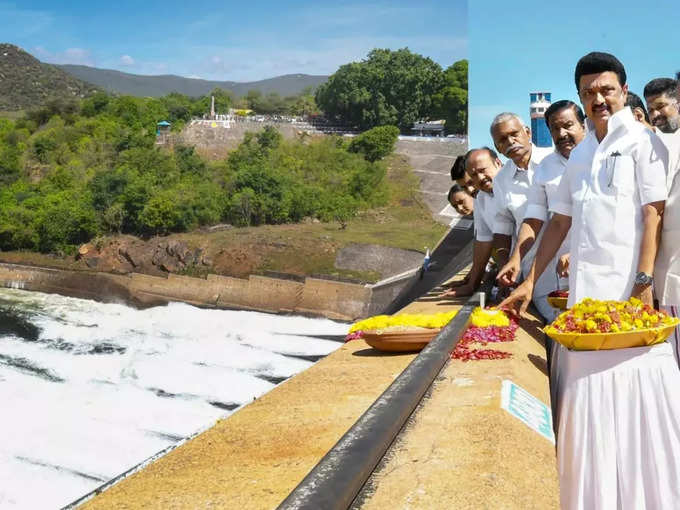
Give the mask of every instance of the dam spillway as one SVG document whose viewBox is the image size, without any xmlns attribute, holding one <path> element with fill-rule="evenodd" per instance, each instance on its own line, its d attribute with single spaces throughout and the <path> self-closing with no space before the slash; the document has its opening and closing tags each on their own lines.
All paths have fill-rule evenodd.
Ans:
<svg viewBox="0 0 680 510">
<path fill-rule="evenodd" d="M 127 306 L 11 289 L 0 289 L 0 393 L 5 411 L 0 427 L 0 434 L 5 440 L 0 447 L 0 509 L 61 508 L 147 458 L 213 425 L 242 405 L 252 401 L 341 345 L 332 339 L 343 336 L 347 325 L 325 319 L 270 315 L 256 312 L 201 309 L 181 303 L 139 310 Z"/>
</svg>

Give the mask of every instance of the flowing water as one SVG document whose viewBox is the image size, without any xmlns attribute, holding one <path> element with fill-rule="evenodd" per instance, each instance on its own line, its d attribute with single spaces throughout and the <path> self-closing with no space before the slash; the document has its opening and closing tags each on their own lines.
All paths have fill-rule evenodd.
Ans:
<svg viewBox="0 0 680 510">
<path fill-rule="evenodd" d="M 207 427 L 339 347 L 348 325 L 327 320 L 239 311 L 207 310 L 177 303 L 140 311 L 126 306 L 11 289 L 0 289 L 0 509 L 59 509 L 162 450 Z"/>
</svg>

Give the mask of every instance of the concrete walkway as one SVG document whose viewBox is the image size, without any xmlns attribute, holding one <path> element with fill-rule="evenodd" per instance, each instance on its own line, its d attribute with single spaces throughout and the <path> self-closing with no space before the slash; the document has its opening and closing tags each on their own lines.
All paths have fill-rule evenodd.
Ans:
<svg viewBox="0 0 680 510">
<path fill-rule="evenodd" d="M 413 354 L 384 355 L 370 348 L 362 341 L 353 341 L 189 442 L 81 506 L 85 509 L 178 509 L 219 508 L 274 509 L 412 360 Z M 559 507 L 554 445 L 499 407 L 501 379 L 511 379 L 547 404 L 549 395 L 544 350 L 534 322 L 526 322 L 516 341 L 497 348 L 513 352 L 513 358 L 492 361 L 450 362 L 394 447 L 379 471 L 371 478 L 356 508 L 423 508 L 499 508 L 514 509 Z M 430 295 L 408 306 L 404 311 L 413 313 L 451 310 L 461 305 Z"/>
<path fill-rule="evenodd" d="M 461 217 L 448 205 L 447 195 L 452 183 L 450 176 L 450 170 L 457 156 L 465 153 L 468 147 L 456 141 L 432 141 L 431 142 L 399 140 L 396 146 L 395 152 L 407 156 L 410 164 L 413 168 L 415 173 L 420 180 L 420 189 L 423 200 L 430 210 L 434 219 L 442 224 L 449 225 L 453 219 Z M 443 210 L 448 215 L 442 215 Z"/>
</svg>

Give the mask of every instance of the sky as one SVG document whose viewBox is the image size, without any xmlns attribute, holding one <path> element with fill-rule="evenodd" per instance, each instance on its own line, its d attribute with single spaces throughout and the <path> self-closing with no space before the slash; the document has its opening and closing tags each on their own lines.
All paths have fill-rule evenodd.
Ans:
<svg viewBox="0 0 680 510">
<path fill-rule="evenodd" d="M 64 2 L 23 0 L 12 2 L 0 1 L 0 42 L 15 43 L 44 62 L 79 64 L 139 74 L 170 74 L 216 80 L 251 81 L 286 74 L 332 74 L 342 64 L 363 59 L 371 49 L 378 47 L 394 49 L 405 47 L 431 58 L 445 67 L 467 56 L 467 0 L 439 0 L 366 2 L 356 1 L 335 2 L 286 0 L 220 1 L 193 1 L 159 0 L 102 2 L 79 0 Z"/>
<path fill-rule="evenodd" d="M 676 2 L 655 0 L 633 2 L 629 0 L 606 2 L 571 0 L 567 10 L 562 3 L 538 2 L 534 0 L 512 4 L 498 0 L 486 0 L 482 2 L 470 2 L 469 13 L 470 66 L 469 83 L 469 125 L 470 147 L 493 145 L 488 128 L 495 114 L 505 111 L 517 112 L 529 125 L 529 92 L 539 90 L 552 91 L 552 100 L 569 99 L 580 105 L 574 81 L 574 69 L 579 58 L 591 51 L 605 51 L 617 56 L 626 69 L 630 90 L 641 96 L 646 83 L 656 77 L 673 77 L 680 68 L 680 56 L 676 50 L 678 29 L 680 21 Z"/>
</svg>

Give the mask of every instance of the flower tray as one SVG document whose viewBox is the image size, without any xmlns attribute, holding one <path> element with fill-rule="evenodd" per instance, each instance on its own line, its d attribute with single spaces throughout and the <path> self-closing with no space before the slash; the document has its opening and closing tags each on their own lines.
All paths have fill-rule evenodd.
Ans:
<svg viewBox="0 0 680 510">
<path fill-rule="evenodd" d="M 548 296 L 547 299 L 548 303 L 554 308 L 561 310 L 566 310 L 567 308 L 568 297 L 556 297 Z"/>
<path fill-rule="evenodd" d="M 673 323 L 654 328 L 624 332 L 608 333 L 570 333 L 557 331 L 553 328 L 547 327 L 544 330 L 549 337 L 563 345 L 568 349 L 577 350 L 608 350 L 648 346 L 664 342 L 670 335 L 680 321 L 676 319 Z"/>
<path fill-rule="evenodd" d="M 370 346 L 380 351 L 393 352 L 415 352 L 421 350 L 442 330 L 433 328 L 429 329 L 423 328 L 416 328 L 411 330 L 389 331 L 390 330 L 376 331 L 364 331 L 362 337 Z"/>
</svg>

